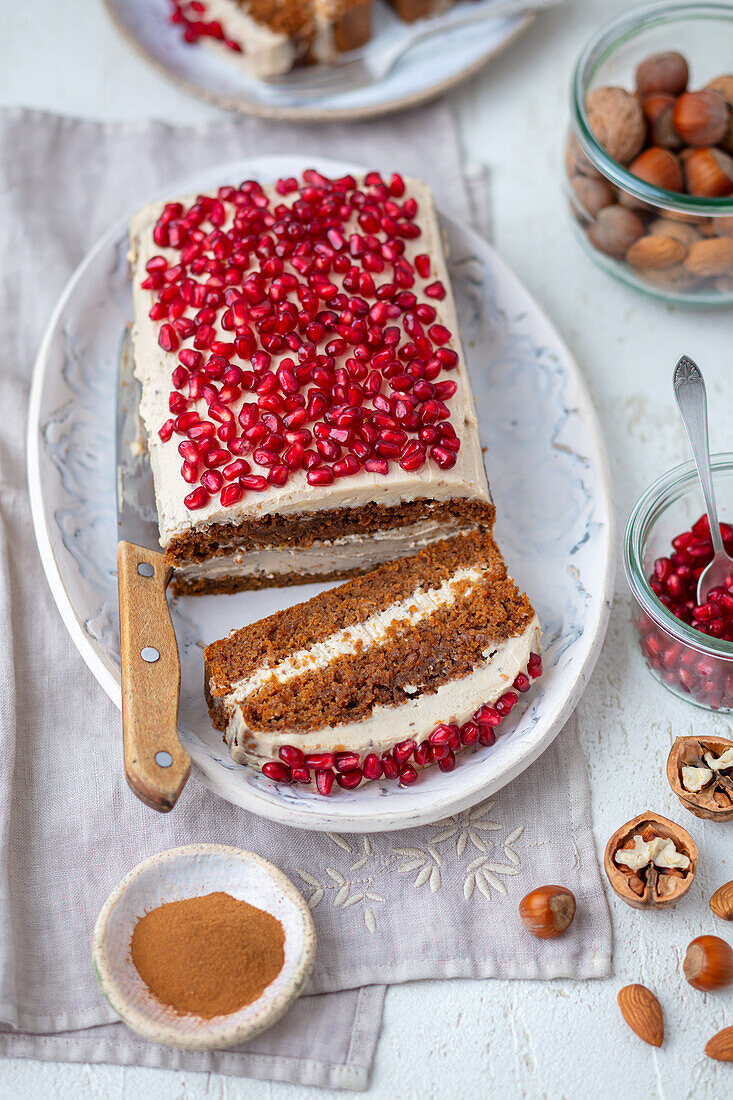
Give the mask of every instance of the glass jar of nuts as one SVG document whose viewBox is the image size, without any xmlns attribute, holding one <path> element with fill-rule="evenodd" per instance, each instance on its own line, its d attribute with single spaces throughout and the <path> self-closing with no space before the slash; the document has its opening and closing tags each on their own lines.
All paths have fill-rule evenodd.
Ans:
<svg viewBox="0 0 733 1100">
<path fill-rule="evenodd" d="M 575 235 L 593 260 L 625 283 L 669 301 L 693 305 L 733 305 L 733 2 L 699 3 L 669 2 L 628 11 L 601 30 L 581 56 L 574 72 L 571 93 L 571 117 L 565 156 L 567 194 Z"/>
</svg>

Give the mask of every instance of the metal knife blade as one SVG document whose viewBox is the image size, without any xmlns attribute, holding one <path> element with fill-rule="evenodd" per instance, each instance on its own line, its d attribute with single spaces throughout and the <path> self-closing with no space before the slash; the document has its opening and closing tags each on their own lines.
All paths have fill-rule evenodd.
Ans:
<svg viewBox="0 0 733 1100">
<path fill-rule="evenodd" d="M 124 334 L 120 349 L 116 431 L 118 538 L 155 550 L 160 548 L 154 486 L 145 430 L 139 412 L 141 384 L 134 374 L 134 363 L 131 334 L 129 325 Z"/>
</svg>

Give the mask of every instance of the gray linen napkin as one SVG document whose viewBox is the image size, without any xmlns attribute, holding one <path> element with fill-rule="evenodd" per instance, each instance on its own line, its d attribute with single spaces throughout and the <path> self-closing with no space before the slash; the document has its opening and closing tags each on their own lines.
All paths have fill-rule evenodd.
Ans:
<svg viewBox="0 0 733 1100">
<path fill-rule="evenodd" d="M 206 1070 L 314 1085 L 365 1089 L 381 1023 L 384 984 L 431 977 L 600 977 L 610 972 L 610 924 L 590 832 L 589 792 L 574 722 L 535 766 L 493 800 L 431 827 L 369 837 L 306 833 L 257 819 L 189 783 L 174 813 L 160 818 L 137 802 L 122 779 L 119 715 L 88 672 L 61 623 L 43 576 L 33 538 L 25 479 L 25 410 L 33 356 L 56 298 L 76 264 L 110 223 L 158 188 L 202 167 L 256 152 L 317 151 L 425 176 L 443 205 L 464 218 L 468 210 L 454 128 L 445 108 L 438 106 L 380 123 L 307 129 L 226 118 L 206 130 L 174 128 L 155 123 L 102 125 L 18 110 L 0 114 L 0 249 L 5 261 L 0 298 L 0 686 L 0 1053 L 16 1056 Z M 90 965 L 90 930 L 108 892 L 131 867 L 153 852 L 191 841 L 226 842 L 273 858 L 306 894 L 313 910 L 319 942 L 315 974 L 305 996 L 274 1029 L 232 1051 L 203 1054 L 168 1050 L 138 1038 L 116 1019 L 97 988 Z M 581 914 L 568 935 L 553 943 L 539 943 L 518 929 L 517 902 L 533 886 L 560 879 L 579 898 Z"/>
</svg>

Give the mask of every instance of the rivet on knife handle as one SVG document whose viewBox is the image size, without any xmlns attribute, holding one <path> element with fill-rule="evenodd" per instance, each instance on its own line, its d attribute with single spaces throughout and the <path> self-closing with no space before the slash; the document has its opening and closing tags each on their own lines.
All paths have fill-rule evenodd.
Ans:
<svg viewBox="0 0 733 1100">
<path fill-rule="evenodd" d="M 190 758 L 181 745 L 177 725 L 180 688 L 180 663 L 175 633 L 166 597 L 166 589 L 172 571 L 163 554 L 122 540 L 118 547 L 118 572 L 123 720 L 124 762 L 127 781 L 136 795 L 151 808 L 165 813 L 172 809 L 186 782 L 190 771 Z"/>
</svg>

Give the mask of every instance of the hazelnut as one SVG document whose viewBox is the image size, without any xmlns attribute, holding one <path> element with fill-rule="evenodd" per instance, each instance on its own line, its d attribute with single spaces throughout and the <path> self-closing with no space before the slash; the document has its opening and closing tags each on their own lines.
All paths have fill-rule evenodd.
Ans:
<svg viewBox="0 0 733 1100">
<path fill-rule="evenodd" d="M 723 821 L 733 820 L 733 758 L 728 765 L 728 757 L 733 755 L 733 742 L 718 736 L 676 738 L 667 760 L 667 777 L 671 788 L 685 808 L 698 817 L 710 820 Z M 708 264 L 710 247 L 717 251 L 723 245 L 733 246 L 733 238 L 714 239 L 691 244 L 693 268 L 703 277 L 712 277 L 716 274 Z M 705 246 L 702 257 L 698 254 L 700 243 Z M 727 250 L 733 261 L 733 247 Z M 684 265 L 689 268 L 690 253 Z"/>
<path fill-rule="evenodd" d="M 665 217 L 658 217 L 647 226 L 648 234 L 670 237 L 681 242 L 688 248 L 691 244 L 700 239 L 700 234 L 695 226 Z"/>
<path fill-rule="evenodd" d="M 562 934 L 570 925 L 575 917 L 576 907 L 575 898 L 571 891 L 563 887 L 550 885 L 538 888 L 526 895 L 520 903 L 519 910 L 522 923 L 535 937 L 543 939 L 552 939 Z"/>
<path fill-rule="evenodd" d="M 613 189 L 604 179 L 592 179 L 581 175 L 577 175 L 571 179 L 571 185 L 576 201 L 575 205 L 579 208 L 579 213 L 584 216 L 587 220 L 592 221 L 597 216 L 601 209 L 613 204 L 615 200 L 615 195 Z"/>
<path fill-rule="evenodd" d="M 678 99 L 673 110 L 673 122 L 675 129 L 686 144 L 697 147 L 714 145 L 726 135 L 729 121 L 729 108 L 722 96 L 716 91 L 705 90 L 697 92 L 685 92 Z"/>
<path fill-rule="evenodd" d="M 566 172 L 569 178 L 578 174 L 595 179 L 603 179 L 601 173 L 596 169 L 583 151 L 574 135 L 570 134 L 566 146 L 566 154 L 565 158 Z"/>
<path fill-rule="evenodd" d="M 640 103 L 633 95 L 618 87 L 601 87 L 588 94 L 586 108 L 590 125 L 598 141 L 613 159 L 623 164 L 630 162 L 642 149 L 646 133 L 646 127 L 643 113 Z"/>
<path fill-rule="evenodd" d="M 637 91 L 643 96 L 657 92 L 664 92 L 678 95 L 685 90 L 689 75 L 687 62 L 680 53 L 673 51 L 666 51 L 648 57 L 637 66 L 635 77 Z"/>
<path fill-rule="evenodd" d="M 733 880 L 721 886 L 715 891 L 710 900 L 709 905 L 712 912 L 722 919 L 728 921 L 733 921 Z"/>
<path fill-rule="evenodd" d="M 673 152 L 658 146 L 652 146 L 644 151 L 632 161 L 628 170 L 636 177 L 656 187 L 675 192 L 681 191 L 683 186 L 683 176 L 679 159 Z"/>
<path fill-rule="evenodd" d="M 719 77 L 710 82 L 706 85 L 706 89 L 718 92 L 726 102 L 729 108 L 729 119 L 727 132 L 720 140 L 719 144 L 727 151 L 733 153 L 733 74 L 727 74 Z"/>
<path fill-rule="evenodd" d="M 674 266 L 665 269 L 639 268 L 634 269 L 637 276 L 652 286 L 662 290 L 675 292 L 692 290 L 700 284 L 702 280 L 687 270 L 683 262 Z"/>
<path fill-rule="evenodd" d="M 625 259 L 631 266 L 656 270 L 672 267 L 682 262 L 687 252 L 687 246 L 676 239 L 658 234 L 641 237 L 627 250 Z"/>
<path fill-rule="evenodd" d="M 703 935 L 693 940 L 688 947 L 683 964 L 684 978 L 695 988 L 702 991 L 714 991 L 733 984 L 733 950 L 727 942 L 714 935 Z"/>
<path fill-rule="evenodd" d="M 691 246 L 684 261 L 685 267 L 694 275 L 706 278 L 725 275 L 733 272 L 733 238 L 708 238 L 695 243 Z M 726 809 L 733 809 L 733 803 L 729 800 L 726 805 Z"/>
<path fill-rule="evenodd" d="M 611 836 L 606 847 L 604 867 L 612 888 L 631 907 L 653 909 L 671 907 L 689 890 L 697 870 L 698 850 L 691 836 L 681 826 L 648 811 L 626 823 Z"/>
<path fill-rule="evenodd" d="M 644 235 L 644 223 L 634 212 L 616 204 L 604 208 L 600 211 L 594 223 L 588 230 L 588 237 L 595 248 L 611 256 L 622 257 L 634 241 Z"/>
<path fill-rule="evenodd" d="M 733 158 L 716 148 L 703 147 L 691 150 L 683 157 L 684 169 L 688 193 L 698 197 L 724 197 L 733 193 Z"/>
<path fill-rule="evenodd" d="M 676 96 L 663 92 L 658 92 L 644 97 L 642 107 L 649 129 L 649 136 L 652 144 L 672 149 L 679 149 L 682 145 L 682 140 L 674 129 L 672 118 L 674 106 L 676 102 Z"/>
</svg>

